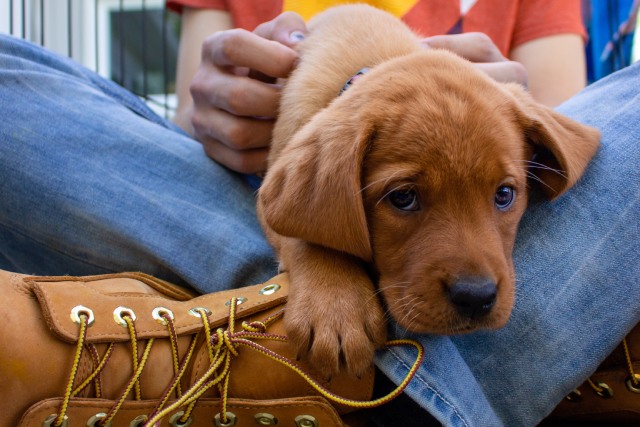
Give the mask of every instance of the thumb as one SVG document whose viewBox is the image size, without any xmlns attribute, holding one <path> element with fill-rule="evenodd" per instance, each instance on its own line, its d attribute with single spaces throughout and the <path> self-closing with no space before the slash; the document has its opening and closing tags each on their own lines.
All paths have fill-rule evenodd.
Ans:
<svg viewBox="0 0 640 427">
<path fill-rule="evenodd" d="M 292 48 L 306 37 L 308 30 L 305 22 L 299 14 L 292 12 L 284 12 L 277 17 L 270 21 L 259 25 L 254 31 L 254 33 L 264 38 L 278 42 L 288 47 Z"/>
</svg>

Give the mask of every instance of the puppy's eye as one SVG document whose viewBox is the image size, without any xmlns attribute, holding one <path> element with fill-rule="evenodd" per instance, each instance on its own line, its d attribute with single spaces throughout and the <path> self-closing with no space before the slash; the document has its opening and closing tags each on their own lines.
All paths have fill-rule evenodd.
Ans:
<svg viewBox="0 0 640 427">
<path fill-rule="evenodd" d="M 495 194 L 495 204 L 498 209 L 502 211 L 506 211 L 511 207 L 514 202 L 515 198 L 515 188 L 508 186 L 500 186 L 497 190 Z"/>
<path fill-rule="evenodd" d="M 396 208 L 405 211 L 416 211 L 420 209 L 420 207 L 415 190 L 409 189 L 402 189 L 398 190 L 395 190 L 389 193 L 387 196 L 388 201 Z"/>
</svg>

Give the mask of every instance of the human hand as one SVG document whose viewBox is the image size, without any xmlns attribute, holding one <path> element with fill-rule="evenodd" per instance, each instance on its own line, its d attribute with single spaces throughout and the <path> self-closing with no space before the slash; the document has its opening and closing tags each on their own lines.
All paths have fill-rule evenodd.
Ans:
<svg viewBox="0 0 640 427">
<path fill-rule="evenodd" d="M 260 25 L 252 32 L 236 29 L 214 33 L 205 40 L 202 50 L 202 61 L 190 87 L 193 104 L 191 118 L 194 138 L 201 142 L 208 156 L 233 170 L 243 173 L 257 173 L 265 170 L 273 124 L 276 117 L 280 95 L 280 88 L 276 83 L 277 78 L 286 77 L 295 66 L 298 56 L 292 48 L 303 39 L 307 31 L 305 23 L 299 15 L 287 11 L 271 21 Z"/>
<path fill-rule="evenodd" d="M 476 67 L 484 72 L 497 81 L 502 82 L 515 82 L 527 87 L 528 79 L 527 69 L 521 63 L 510 60 L 504 56 L 493 42 L 486 34 L 476 32 L 474 33 L 469 33 L 433 36 L 423 39 L 422 43 L 425 48 L 430 48 L 447 49 L 474 63 Z"/>
</svg>

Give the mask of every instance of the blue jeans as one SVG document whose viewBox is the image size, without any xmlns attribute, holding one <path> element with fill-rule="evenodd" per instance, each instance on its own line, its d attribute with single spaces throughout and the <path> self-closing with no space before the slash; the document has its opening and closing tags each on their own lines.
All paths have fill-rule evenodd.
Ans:
<svg viewBox="0 0 640 427">
<path fill-rule="evenodd" d="M 273 276 L 277 267 L 255 217 L 254 190 L 244 179 L 208 159 L 199 144 L 148 110 L 138 98 L 70 61 L 18 40 L 0 35 L 0 230 L 0 269 L 37 274 L 92 274 L 136 269 L 207 292 L 259 282 Z M 510 323 L 502 330 L 454 337 L 417 336 L 426 349 L 425 361 L 406 393 L 446 426 L 532 426 L 542 419 L 573 388 L 582 382 L 640 319 L 640 272 L 638 228 L 640 221 L 640 66 L 632 66 L 595 84 L 559 108 L 563 113 L 602 130 L 602 147 L 582 180 L 570 192 L 551 204 L 534 198 L 523 220 L 514 254 L 518 281 L 516 304 Z M 399 348 L 379 352 L 376 365 L 394 382 L 401 380 L 414 358 L 412 350 Z M 408 335 L 392 327 L 392 335 Z"/>
</svg>

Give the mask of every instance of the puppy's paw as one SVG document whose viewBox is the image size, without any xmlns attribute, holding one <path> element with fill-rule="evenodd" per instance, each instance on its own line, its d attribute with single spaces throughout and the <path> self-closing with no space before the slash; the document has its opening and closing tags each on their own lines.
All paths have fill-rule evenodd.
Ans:
<svg viewBox="0 0 640 427">
<path fill-rule="evenodd" d="M 345 371 L 356 376 L 361 376 L 371 367 L 375 349 L 381 347 L 386 339 L 386 326 L 381 306 L 368 277 L 354 282 L 344 278 L 339 282 L 325 282 L 318 279 L 295 283 L 291 288 L 288 302 L 286 307 L 284 320 L 290 342 L 300 357 L 305 359 L 326 378 L 336 373 Z"/>
</svg>

